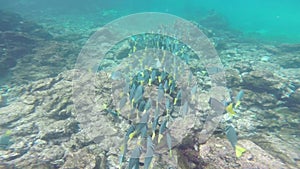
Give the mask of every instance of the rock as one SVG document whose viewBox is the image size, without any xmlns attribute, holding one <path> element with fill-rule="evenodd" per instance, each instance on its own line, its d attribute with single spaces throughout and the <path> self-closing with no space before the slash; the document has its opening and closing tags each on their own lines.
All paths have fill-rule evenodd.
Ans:
<svg viewBox="0 0 300 169">
<path fill-rule="evenodd" d="M 283 163 L 282 163 L 280 159 L 274 157 L 260 147 L 248 140 L 240 140 L 238 143 L 248 151 L 236 161 L 240 164 L 241 169 L 242 168 L 284 168 L 288 168 L 291 167 L 287 165 Z"/>
<path fill-rule="evenodd" d="M 11 125 L 11 123 L 15 122 L 32 113 L 33 111 L 34 113 L 34 106 L 32 105 L 27 105 L 19 102 L 15 102 L 5 107 L 0 108 L 0 117 L 1 121 L 0 122 L 0 126 L 6 126 Z"/>
<path fill-rule="evenodd" d="M 0 94 L 0 108 L 6 106 L 7 104 L 7 99 L 6 95 Z"/>
<path fill-rule="evenodd" d="M 244 88 L 260 93 L 265 92 L 275 96 L 274 100 L 275 99 L 284 99 L 289 91 L 291 91 L 290 84 L 289 86 L 290 82 L 287 78 L 280 77 L 282 76 L 277 75 L 270 71 L 266 70 L 255 70 L 248 73 L 243 73 L 242 76 L 242 84 Z"/>
<path fill-rule="evenodd" d="M 41 37 L 39 38 L 44 38 L 48 39 L 51 38 L 51 35 L 45 31 L 43 31 L 42 27 L 32 22 L 25 20 L 19 15 L 15 13 L 8 12 L 0 10 L 0 31 L 4 32 L 6 31 L 25 32 L 26 32 L 34 36 Z"/>
<path fill-rule="evenodd" d="M 272 58 L 273 62 L 279 65 L 284 68 L 300 68 L 300 58 L 299 56 L 300 52 L 299 47 L 300 45 L 298 44 L 282 44 L 272 48 L 272 50 L 274 54 L 274 57 Z"/>
<path fill-rule="evenodd" d="M 247 72 L 253 71 L 253 67 L 252 67 L 251 63 L 243 61 L 239 62 L 233 65 L 233 68 L 237 69 L 239 71 L 239 75 L 240 74 Z"/>
<path fill-rule="evenodd" d="M 248 140 L 239 140 L 238 144 L 246 149 L 246 152 L 239 158 L 235 158 L 235 153 L 233 149 L 227 139 L 223 139 L 212 137 L 204 144 L 200 145 L 199 150 L 199 158 L 203 159 L 203 164 L 202 168 L 206 169 L 213 168 L 218 168 L 222 169 L 229 168 L 282 168 L 287 168 L 291 167 L 283 163 L 278 159 L 274 157 L 252 142 Z"/>
<path fill-rule="evenodd" d="M 249 90 L 248 89 L 247 96 L 247 103 L 244 104 L 247 104 L 249 106 L 257 106 L 267 108 L 274 108 L 278 106 L 276 97 L 271 93 L 263 92 L 259 93 L 253 92 Z"/>
<path fill-rule="evenodd" d="M 278 166 L 282 166 L 281 168 L 290 168 L 294 169 L 299 168 L 300 164 L 299 163 L 300 156 L 299 153 L 300 147 L 298 143 L 296 138 L 291 138 L 289 133 L 277 135 L 277 134 L 270 133 L 268 134 L 261 134 L 256 137 L 253 137 L 253 142 L 263 148 L 264 148 L 264 152 L 269 154 L 279 159 L 284 162 L 286 167 L 285 167 L 277 163 Z M 256 156 L 259 157 L 264 155 L 264 153 L 261 153 L 255 152 L 259 148 L 253 148 L 253 146 L 248 146 L 252 148 L 250 149 L 257 154 Z M 264 162 L 266 164 L 277 164 L 275 163 L 269 163 L 267 162 L 273 160 L 271 159 L 265 159 Z M 240 145 L 243 145 L 242 141 Z M 280 167 L 276 167 L 274 168 L 278 168 Z M 258 151 L 262 151 L 262 148 L 261 150 Z"/>
<path fill-rule="evenodd" d="M 66 157 L 66 159 L 62 167 L 61 165 L 61 168 L 63 169 L 78 168 L 93 169 L 102 166 L 103 168 L 103 161 L 105 160 L 101 159 L 104 158 L 103 155 L 102 158 L 96 156 L 95 155 L 88 152 L 88 150 L 84 149 L 82 149 L 77 152 L 69 152 Z M 105 167 L 106 169 L 106 166 Z"/>
<path fill-rule="evenodd" d="M 300 50 L 300 44 L 279 44 L 281 45 L 277 46 L 282 52 L 299 52 Z"/>
<path fill-rule="evenodd" d="M 295 90 L 291 95 L 289 99 L 289 103 L 290 102 L 296 106 L 298 106 L 299 108 L 300 104 L 300 88 L 299 88 Z"/>
<path fill-rule="evenodd" d="M 242 80 L 242 79 L 239 72 L 235 69 L 229 69 L 231 70 L 226 70 L 226 80 L 229 88 L 236 87 L 234 86 L 239 86 L 241 84 Z"/>
<path fill-rule="evenodd" d="M 15 67 L 17 64 L 19 59 L 29 54 L 33 53 L 33 49 L 42 44 L 41 42 L 51 40 L 52 36 L 40 26 L 32 22 L 27 21 L 17 14 L 6 12 L 0 10 L 0 48 L 1 46 L 0 55 L 1 55 L 0 62 L 0 76 L 4 76 L 8 73 L 9 69 Z"/>
</svg>

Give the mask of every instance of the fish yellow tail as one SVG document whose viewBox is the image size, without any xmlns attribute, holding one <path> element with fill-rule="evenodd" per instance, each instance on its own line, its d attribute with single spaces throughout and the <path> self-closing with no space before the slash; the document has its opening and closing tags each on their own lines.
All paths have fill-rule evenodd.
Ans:
<svg viewBox="0 0 300 169">
<path fill-rule="evenodd" d="M 246 149 L 237 145 L 236 145 L 235 149 L 236 155 L 237 158 L 241 157 L 244 152 L 246 152 Z"/>
<path fill-rule="evenodd" d="M 241 102 L 239 101 L 237 101 L 234 107 L 234 108 L 238 108 L 240 106 Z"/>
<path fill-rule="evenodd" d="M 161 134 L 159 134 L 158 139 L 158 143 L 160 143 L 160 142 L 163 137 L 163 135 Z"/>
<path fill-rule="evenodd" d="M 154 131 L 152 134 L 152 140 L 154 140 L 156 134 L 155 133 Z"/>
<path fill-rule="evenodd" d="M 226 108 L 226 110 L 229 114 L 231 117 L 237 113 L 233 110 L 233 103 L 230 103 Z"/>
</svg>

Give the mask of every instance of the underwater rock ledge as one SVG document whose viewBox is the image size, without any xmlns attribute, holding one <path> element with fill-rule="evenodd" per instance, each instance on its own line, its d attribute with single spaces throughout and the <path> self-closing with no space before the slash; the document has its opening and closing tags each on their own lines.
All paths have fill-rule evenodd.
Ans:
<svg viewBox="0 0 300 169">
<path fill-rule="evenodd" d="M 72 168 L 76 167 L 83 168 L 118 168 L 118 147 L 123 138 L 125 126 L 130 125 L 123 122 L 116 123 L 111 116 L 105 115 L 101 113 L 101 107 L 99 107 L 99 111 L 92 114 L 101 117 L 99 122 L 95 128 L 89 132 L 89 136 L 101 134 L 101 137 L 93 138 L 88 136 L 80 129 L 80 125 L 76 119 L 77 112 L 75 112 L 72 97 L 72 82 L 74 73 L 79 73 L 75 70 L 64 72 L 53 78 L 48 78 L 31 83 L 22 87 L 18 87 L 15 91 L 20 91 L 20 97 L 6 106 L 0 108 L 1 127 L 1 131 L 11 130 L 11 138 L 12 144 L 6 149 L 0 150 L 0 168 Z M 224 139 L 214 136 L 205 143 L 200 145 L 200 151 L 190 148 L 189 155 L 185 158 L 178 158 L 181 155 L 174 153 L 180 163 L 188 164 L 190 159 L 199 160 L 198 167 L 196 164 L 189 166 L 181 165 L 177 168 L 264 168 L 268 168 L 275 165 L 275 168 L 294 168 L 283 163 L 249 140 L 241 140 L 241 145 L 245 147 L 247 151 L 241 158 L 237 159 L 236 158 L 229 142 Z M 103 94 L 101 98 L 97 98 L 99 103 L 104 103 L 110 100 L 110 95 Z M 101 86 L 109 87 L 106 76 L 100 75 Z M 167 167 L 160 164 L 162 168 Z M 189 145 L 190 147 L 194 147 L 194 145 Z M 198 143 L 190 143 L 196 145 Z"/>
</svg>

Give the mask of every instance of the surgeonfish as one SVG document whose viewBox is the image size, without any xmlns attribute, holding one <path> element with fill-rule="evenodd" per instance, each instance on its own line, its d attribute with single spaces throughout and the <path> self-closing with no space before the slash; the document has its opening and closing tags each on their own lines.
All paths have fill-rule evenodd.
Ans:
<svg viewBox="0 0 300 169">
<path fill-rule="evenodd" d="M 167 118 L 169 118 L 170 114 L 170 110 L 171 109 L 170 105 L 171 107 L 169 98 L 166 98 L 166 101 L 165 106 L 167 114 Z"/>
<path fill-rule="evenodd" d="M 173 80 L 172 83 L 170 85 L 169 94 L 172 94 L 173 91 L 175 91 L 175 86 L 176 84 Z"/>
<path fill-rule="evenodd" d="M 114 71 L 116 72 L 112 72 L 111 75 L 111 79 L 113 80 L 117 80 L 121 79 L 123 75 L 122 74 L 120 71 Z"/>
<path fill-rule="evenodd" d="M 130 137 L 130 134 L 134 132 L 135 130 L 135 126 L 133 125 L 131 125 L 127 131 L 125 135 L 125 142 L 129 142 L 128 141 Z"/>
<path fill-rule="evenodd" d="M 162 100 L 164 96 L 164 91 L 161 83 L 158 88 L 157 93 L 156 107 L 158 107 L 159 103 L 161 103 Z"/>
<path fill-rule="evenodd" d="M 123 96 L 120 101 L 119 103 L 119 107 L 117 111 L 120 112 L 121 110 L 125 105 L 127 101 L 127 96 Z"/>
<path fill-rule="evenodd" d="M 128 168 L 131 169 L 139 169 L 139 160 L 141 153 L 141 147 L 137 147 L 132 151 L 129 161 Z"/>
<path fill-rule="evenodd" d="M 168 81 L 167 79 L 164 84 L 164 92 L 166 93 L 169 88 Z"/>
<path fill-rule="evenodd" d="M 125 160 L 126 154 L 128 150 L 128 147 L 127 142 L 124 142 L 120 148 L 119 163 L 119 169 L 121 169 L 122 165 L 122 164 Z"/>
<path fill-rule="evenodd" d="M 240 105 L 242 97 L 243 97 L 244 93 L 244 92 L 242 89 L 237 95 L 235 99 L 235 102 L 233 103 L 229 103 L 231 104 L 227 105 L 225 109 L 227 113 L 228 112 L 231 118 L 233 116 L 237 113 L 234 111 L 234 108 L 238 108 L 239 104 Z"/>
<path fill-rule="evenodd" d="M 145 156 L 144 163 L 144 169 L 149 169 L 152 163 L 151 162 L 154 156 L 154 145 L 152 141 L 151 137 L 147 137 L 147 143 Z"/>
<path fill-rule="evenodd" d="M 158 143 L 160 143 L 161 139 L 163 138 L 163 134 L 164 132 L 167 128 L 166 129 L 167 123 L 167 119 L 165 119 L 160 126 L 158 139 Z"/>
<path fill-rule="evenodd" d="M 237 95 L 235 99 L 235 104 L 234 108 L 239 108 L 237 107 L 241 104 L 241 100 L 244 95 L 244 91 L 242 89 Z"/>
<path fill-rule="evenodd" d="M 141 133 L 142 136 L 144 136 L 148 133 L 144 133 L 147 132 L 148 126 L 147 124 L 149 119 L 149 111 L 148 111 L 145 113 L 144 114 L 140 120 L 140 122 L 136 125 L 135 130 L 134 132 L 130 133 L 129 137 L 130 141 L 132 138 L 140 133 Z"/>
<path fill-rule="evenodd" d="M 152 70 L 150 78 L 148 82 L 148 84 L 149 86 L 153 84 L 152 83 L 156 80 L 156 70 Z"/>
<path fill-rule="evenodd" d="M 133 100 L 136 88 L 136 84 L 135 86 L 134 82 L 130 89 L 129 93 L 129 97 L 131 103 L 132 101 Z"/>
<path fill-rule="evenodd" d="M 236 155 L 236 157 L 239 157 L 237 158 L 241 157 L 241 156 L 246 150 L 246 149 L 237 145 L 237 135 L 235 130 L 233 126 L 232 127 L 231 125 L 227 127 L 225 131 L 226 133 L 227 138 L 231 144 L 235 151 Z"/>
<path fill-rule="evenodd" d="M 161 75 L 161 81 L 164 81 L 166 79 L 167 75 L 168 74 L 164 71 L 162 71 L 160 77 Z M 159 81 L 159 83 L 160 83 L 160 82 Z"/>
<path fill-rule="evenodd" d="M 171 136 L 169 132 L 167 132 L 166 135 L 167 140 L 167 144 L 169 151 L 169 156 L 172 157 L 172 141 Z"/>
<path fill-rule="evenodd" d="M 152 140 L 154 140 L 155 136 L 156 125 L 157 126 L 158 125 L 159 115 L 159 107 L 156 107 L 156 108 L 153 121 L 152 124 Z"/>
<path fill-rule="evenodd" d="M 224 109 L 229 113 L 230 117 L 234 116 L 236 113 L 233 109 L 233 103 L 231 103 Z"/>
<path fill-rule="evenodd" d="M 125 160 L 126 154 L 128 150 L 128 146 L 129 136 L 133 131 L 134 133 L 135 128 L 134 125 L 131 125 L 128 129 L 126 133 L 124 138 L 124 142 L 120 148 L 119 163 L 120 168 L 119 166 L 120 169 L 121 169 L 122 165 L 122 164 Z"/>
<path fill-rule="evenodd" d="M 188 80 L 188 84 L 187 85 L 189 86 L 192 80 L 193 75 L 191 71 L 190 70 Z"/>
<path fill-rule="evenodd" d="M 151 98 L 149 98 L 145 105 L 144 110 L 143 114 L 144 112 L 145 114 L 147 110 L 148 111 L 150 108 L 151 110 L 152 105 L 152 101 Z"/>
<path fill-rule="evenodd" d="M 194 85 L 191 90 L 191 99 L 193 102 L 196 96 L 197 89 L 197 85 Z"/>
<path fill-rule="evenodd" d="M 9 148 L 13 143 L 11 139 L 12 131 L 10 130 L 6 130 L 6 132 L 4 134 L 0 135 L 0 151 L 3 150 L 5 150 Z"/>
<path fill-rule="evenodd" d="M 178 100 L 181 100 L 181 96 L 182 92 L 183 91 L 179 90 L 175 98 L 174 97 L 174 101 L 173 105 L 176 105 Z"/>
<path fill-rule="evenodd" d="M 188 107 L 189 109 L 188 104 L 188 103 L 187 100 L 181 108 L 182 110 L 181 109 L 181 113 L 184 117 L 188 112 Z"/>
<path fill-rule="evenodd" d="M 140 100 L 141 99 L 142 99 L 143 94 L 143 90 L 144 90 L 142 85 L 139 85 L 136 89 L 134 93 L 134 96 L 132 100 L 132 105 L 134 105 L 134 104 L 139 102 Z"/>
</svg>

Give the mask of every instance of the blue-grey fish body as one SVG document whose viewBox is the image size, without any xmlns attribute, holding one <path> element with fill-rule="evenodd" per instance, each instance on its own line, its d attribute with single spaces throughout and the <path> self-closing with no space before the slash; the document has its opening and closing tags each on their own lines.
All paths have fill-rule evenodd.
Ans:
<svg viewBox="0 0 300 169">
<path fill-rule="evenodd" d="M 241 100 L 244 95 L 244 91 L 242 89 L 237 95 L 235 101 L 236 99 L 236 102 Z"/>
<path fill-rule="evenodd" d="M 131 169 L 139 169 L 139 160 L 141 153 L 141 149 L 140 147 L 136 147 L 132 152 L 131 156 L 129 160 L 128 168 Z"/>
<path fill-rule="evenodd" d="M 226 130 L 226 134 L 227 138 L 231 144 L 234 149 L 235 149 L 235 147 L 237 143 L 237 135 L 235 130 L 233 126 L 232 127 L 231 125 L 227 127 Z"/>
<path fill-rule="evenodd" d="M 147 137 L 147 148 L 145 156 L 144 165 L 144 169 L 148 169 L 150 167 L 152 159 L 154 155 L 154 145 L 152 141 L 151 137 Z"/>
</svg>

